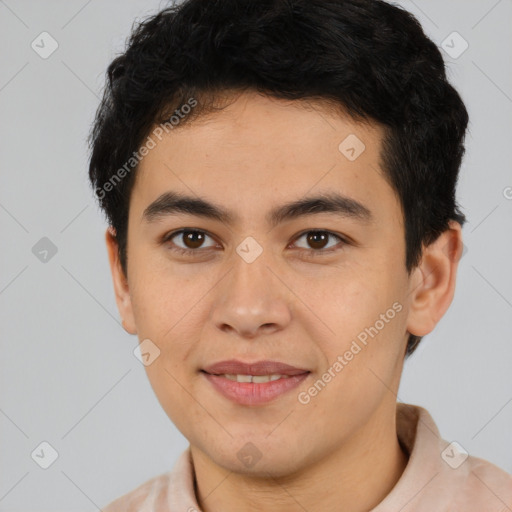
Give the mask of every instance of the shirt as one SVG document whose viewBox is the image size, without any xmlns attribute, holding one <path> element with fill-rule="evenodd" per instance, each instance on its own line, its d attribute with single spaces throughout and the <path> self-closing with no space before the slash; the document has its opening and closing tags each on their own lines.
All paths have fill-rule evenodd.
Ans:
<svg viewBox="0 0 512 512">
<path fill-rule="evenodd" d="M 462 447 L 455 442 L 449 443 L 441 438 L 437 427 L 427 410 L 416 405 L 397 403 L 396 422 L 398 440 L 409 456 L 405 470 L 389 494 L 371 512 L 512 512 L 512 475 L 487 461 L 467 454 Z M 108 512 L 202 512 L 197 502 L 195 491 L 195 476 L 189 446 L 179 457 L 171 471 L 152 478 L 135 489 L 110 503 L 103 511 Z"/>
</svg>

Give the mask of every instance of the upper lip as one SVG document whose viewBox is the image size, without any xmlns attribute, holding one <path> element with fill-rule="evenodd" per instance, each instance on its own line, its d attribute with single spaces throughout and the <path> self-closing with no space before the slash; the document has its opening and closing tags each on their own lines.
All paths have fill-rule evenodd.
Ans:
<svg viewBox="0 0 512 512">
<path fill-rule="evenodd" d="M 211 365 L 203 369 L 206 373 L 220 375 L 226 374 L 245 375 L 270 375 L 274 374 L 287 375 L 297 375 L 310 372 L 309 370 L 299 368 L 277 361 L 266 360 L 250 363 L 246 363 L 236 360 L 226 360 Z"/>
</svg>

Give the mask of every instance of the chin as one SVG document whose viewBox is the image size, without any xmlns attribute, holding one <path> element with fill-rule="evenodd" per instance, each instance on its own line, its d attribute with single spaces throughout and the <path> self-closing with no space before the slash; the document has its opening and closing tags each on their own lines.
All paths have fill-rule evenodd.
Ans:
<svg viewBox="0 0 512 512">
<path fill-rule="evenodd" d="M 291 475 L 307 464 L 306 458 L 307 454 L 303 452 L 299 453 L 297 448 L 298 444 L 289 437 L 286 443 L 282 437 L 273 439 L 273 441 L 266 431 L 265 434 L 239 437 L 234 436 L 223 445 L 217 444 L 215 450 L 208 449 L 203 452 L 218 465 L 229 471 L 236 473 L 259 478 L 280 477 Z"/>
</svg>

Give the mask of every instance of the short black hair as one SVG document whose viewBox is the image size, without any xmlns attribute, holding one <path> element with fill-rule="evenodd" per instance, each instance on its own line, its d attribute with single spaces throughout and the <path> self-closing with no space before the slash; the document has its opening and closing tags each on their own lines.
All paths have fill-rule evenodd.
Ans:
<svg viewBox="0 0 512 512">
<path fill-rule="evenodd" d="M 468 113 L 460 96 L 447 80 L 445 65 L 439 49 L 425 34 L 416 18 L 401 7 L 379 0 L 185 0 L 135 24 L 124 52 L 115 58 L 108 67 L 106 84 L 88 140 L 91 150 L 89 177 L 99 203 L 116 235 L 122 268 L 127 276 L 127 229 L 130 197 L 140 156 L 137 152 L 157 123 L 168 123 L 172 111 L 179 115 L 179 125 L 216 111 L 215 103 L 229 92 L 252 90 L 277 99 L 322 101 L 357 120 L 380 123 L 385 132 L 381 150 L 381 168 L 400 201 L 405 223 L 406 265 L 408 273 L 420 262 L 423 247 L 435 241 L 453 219 L 463 225 L 466 219 L 456 202 L 455 190 L 464 147 Z M 411 355 L 422 337 L 410 335 L 405 355 Z M 179 107 L 191 104 L 191 98 L 195 103 L 189 115 L 183 116 Z"/>
</svg>

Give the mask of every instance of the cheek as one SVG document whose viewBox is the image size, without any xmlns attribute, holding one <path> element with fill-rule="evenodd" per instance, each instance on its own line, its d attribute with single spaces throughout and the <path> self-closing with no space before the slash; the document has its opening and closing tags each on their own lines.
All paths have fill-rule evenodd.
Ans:
<svg viewBox="0 0 512 512">
<path fill-rule="evenodd" d="M 189 364 L 189 356 L 193 351 L 196 340 L 200 339 L 199 331 L 204 321 L 197 316 L 201 313 L 198 302 L 203 295 L 204 281 L 197 280 L 189 282 L 184 279 L 166 277 L 164 273 L 154 272 L 139 273 L 132 294 L 132 302 L 135 321 L 140 341 L 149 339 L 158 347 L 159 355 L 150 365 L 145 367 L 148 377 L 157 397 L 168 414 L 186 405 L 180 403 L 186 394 L 182 387 L 194 377 L 192 374 L 196 369 Z"/>
<path fill-rule="evenodd" d="M 376 374 L 389 385 L 395 376 L 397 360 L 401 360 L 406 332 L 406 309 L 404 292 L 406 288 L 398 272 L 391 272 L 382 265 L 379 269 L 375 266 L 367 269 L 360 268 L 358 272 L 340 273 L 338 279 L 329 281 L 329 286 L 313 289 L 309 299 L 315 306 L 315 313 L 329 329 L 328 335 L 321 337 L 321 349 L 325 357 L 325 370 L 329 369 L 341 377 L 333 387 L 345 387 L 343 395 L 350 403 L 352 394 L 350 390 L 358 389 L 358 396 L 370 394 L 368 390 L 375 384 L 380 385 Z M 332 367 L 341 358 L 341 363 Z"/>
<path fill-rule="evenodd" d="M 203 271 L 201 278 L 182 275 L 178 266 L 174 269 L 167 265 L 154 264 L 148 259 L 143 266 L 139 266 L 133 274 L 133 286 L 130 282 L 130 293 L 135 320 L 139 333 L 147 337 L 153 336 L 163 341 L 172 336 L 175 331 L 183 328 L 182 324 L 187 324 L 198 312 L 197 306 L 211 285 L 208 278 Z"/>
<path fill-rule="evenodd" d="M 151 364 L 145 367 L 149 382 L 160 404 L 167 415 L 180 431 L 189 429 L 198 414 L 197 407 L 191 395 L 194 379 L 198 378 L 195 367 L 190 364 L 190 356 L 193 352 L 196 341 L 199 337 L 201 322 L 196 315 L 201 311 L 197 307 L 198 298 L 205 294 L 183 286 L 189 291 L 184 293 L 179 278 L 169 282 L 156 275 L 148 277 L 140 281 L 143 285 L 137 287 L 133 302 L 135 319 L 141 341 L 148 338 L 158 347 L 159 355 Z"/>
<path fill-rule="evenodd" d="M 353 266 L 349 268 L 341 268 L 330 276 L 317 281 L 310 279 L 296 281 L 297 295 L 307 297 L 306 303 L 316 318 L 318 324 L 322 323 L 329 328 L 330 337 L 337 342 L 347 343 L 354 338 L 367 327 L 371 326 L 378 320 L 380 315 L 386 312 L 396 300 L 396 294 L 389 279 L 385 277 L 386 273 L 367 268 Z"/>
</svg>

